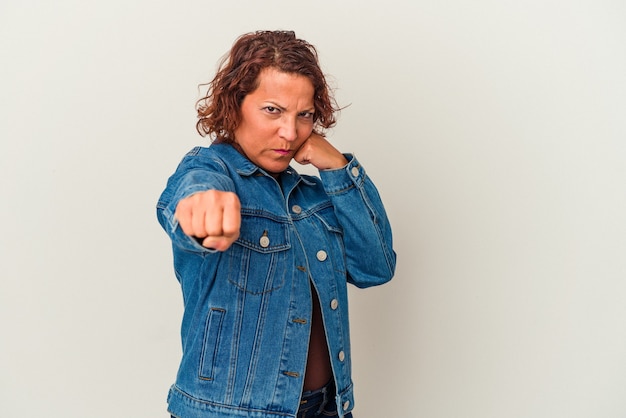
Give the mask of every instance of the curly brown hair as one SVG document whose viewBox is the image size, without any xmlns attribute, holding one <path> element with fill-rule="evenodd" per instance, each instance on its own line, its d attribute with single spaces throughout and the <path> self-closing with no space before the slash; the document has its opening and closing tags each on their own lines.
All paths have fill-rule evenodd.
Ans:
<svg viewBox="0 0 626 418">
<path fill-rule="evenodd" d="M 221 60 L 215 77 L 208 85 L 206 96 L 199 100 L 196 105 L 198 116 L 197 129 L 201 136 L 209 135 L 216 142 L 234 142 L 234 132 L 241 120 L 241 103 L 246 95 L 255 91 L 258 86 L 258 76 L 263 69 L 271 67 L 283 72 L 305 76 L 312 82 L 314 89 L 314 132 L 321 135 L 324 129 L 330 128 L 336 123 L 335 112 L 339 110 L 333 97 L 319 64 L 317 51 L 314 46 L 303 40 L 297 38 L 293 31 L 258 31 L 245 34 L 238 38 L 229 52 Z"/>
</svg>

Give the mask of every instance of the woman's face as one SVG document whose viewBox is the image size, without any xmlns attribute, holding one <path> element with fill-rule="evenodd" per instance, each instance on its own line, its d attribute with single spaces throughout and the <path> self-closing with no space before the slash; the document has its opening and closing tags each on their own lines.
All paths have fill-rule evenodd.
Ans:
<svg viewBox="0 0 626 418">
<path fill-rule="evenodd" d="M 273 68 L 266 68 L 259 73 L 258 88 L 244 97 L 241 107 L 241 121 L 234 133 L 234 143 L 246 157 L 256 165 L 273 175 L 277 175 L 286 169 L 297 150 L 308 138 L 312 134 L 314 115 L 314 88 L 310 80 L 305 76 L 281 72 Z"/>
</svg>

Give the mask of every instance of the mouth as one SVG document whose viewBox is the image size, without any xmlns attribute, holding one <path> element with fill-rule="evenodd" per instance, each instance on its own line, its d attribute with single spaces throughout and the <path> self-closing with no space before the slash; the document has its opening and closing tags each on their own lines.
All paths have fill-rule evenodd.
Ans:
<svg viewBox="0 0 626 418">
<path fill-rule="evenodd" d="M 275 152 L 282 156 L 286 156 L 290 154 L 292 151 L 288 149 L 274 149 Z"/>
</svg>

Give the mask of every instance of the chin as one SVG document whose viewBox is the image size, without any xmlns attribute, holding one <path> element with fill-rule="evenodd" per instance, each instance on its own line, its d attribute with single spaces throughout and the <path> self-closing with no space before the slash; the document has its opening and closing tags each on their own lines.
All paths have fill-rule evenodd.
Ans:
<svg viewBox="0 0 626 418">
<path fill-rule="evenodd" d="M 265 164 L 259 166 L 262 168 L 266 171 L 270 173 L 280 173 L 288 168 L 288 167 L 291 160 L 290 158 L 289 161 L 271 161 Z"/>
<path fill-rule="evenodd" d="M 278 174 L 286 170 L 288 166 L 286 165 L 284 166 L 272 166 L 267 168 L 266 170 L 268 173 L 277 174 Z"/>
</svg>

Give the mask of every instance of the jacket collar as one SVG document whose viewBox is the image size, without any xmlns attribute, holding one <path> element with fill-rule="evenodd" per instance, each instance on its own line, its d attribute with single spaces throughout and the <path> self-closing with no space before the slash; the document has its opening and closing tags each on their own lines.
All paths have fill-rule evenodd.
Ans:
<svg viewBox="0 0 626 418">
<path fill-rule="evenodd" d="M 231 144 L 225 143 L 213 144 L 210 147 L 216 147 L 216 151 L 223 156 L 225 160 L 229 162 L 232 166 L 236 167 L 236 172 L 243 177 L 248 177 L 254 175 L 264 175 L 270 177 L 272 176 L 261 168 L 257 166 L 233 147 Z M 301 181 L 305 184 L 311 186 L 315 185 L 315 182 L 303 177 L 290 165 L 280 174 L 283 184 L 294 183 Z"/>
</svg>

